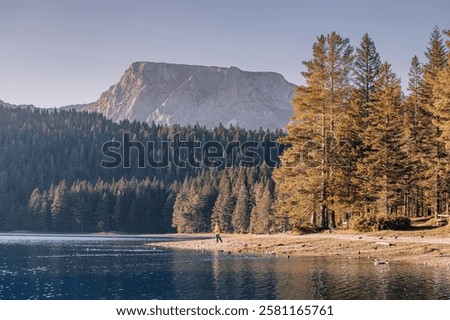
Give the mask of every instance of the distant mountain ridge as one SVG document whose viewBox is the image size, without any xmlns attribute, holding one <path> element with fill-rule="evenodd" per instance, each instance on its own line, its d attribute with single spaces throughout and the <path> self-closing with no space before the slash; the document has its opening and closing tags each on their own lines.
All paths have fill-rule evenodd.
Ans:
<svg viewBox="0 0 450 320">
<path fill-rule="evenodd" d="M 293 112 L 291 104 L 295 89 L 295 85 L 286 81 L 281 75 L 273 72 L 251 72 L 243 71 L 235 67 L 226 68 L 150 62 L 134 62 L 125 72 L 119 81 L 102 94 L 96 102 L 84 105 L 68 106 L 64 108 L 103 113 L 107 118 L 117 121 L 126 119 L 150 122 L 154 121 L 158 124 L 198 124 L 213 128 L 221 123 L 226 126 L 232 124 L 248 129 L 257 129 L 261 127 L 265 129 L 283 128 L 289 121 Z"/>
<path fill-rule="evenodd" d="M 8 103 L 1 100 L 0 101 L 0 107 L 11 108 L 15 108 L 28 109 L 28 108 L 33 110 L 37 108 L 35 106 L 31 104 L 23 105 L 17 105 Z"/>
</svg>

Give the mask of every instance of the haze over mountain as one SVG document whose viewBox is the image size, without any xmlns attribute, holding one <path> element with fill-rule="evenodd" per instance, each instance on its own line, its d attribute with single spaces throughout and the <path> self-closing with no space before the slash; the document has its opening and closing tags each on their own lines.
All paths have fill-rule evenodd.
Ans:
<svg viewBox="0 0 450 320">
<path fill-rule="evenodd" d="M 227 127 L 231 124 L 250 129 L 266 128 L 271 129 L 282 128 L 288 123 L 293 112 L 291 102 L 294 95 L 295 85 L 288 82 L 279 74 L 271 72 L 246 72 L 235 67 L 225 68 L 149 62 L 134 62 L 125 72 L 119 81 L 102 94 L 96 102 L 90 104 L 65 107 L 80 110 L 100 112 L 114 121 L 118 121 L 126 119 L 150 122 L 154 121 L 159 124 L 198 124 L 213 128 L 221 123 Z"/>
</svg>

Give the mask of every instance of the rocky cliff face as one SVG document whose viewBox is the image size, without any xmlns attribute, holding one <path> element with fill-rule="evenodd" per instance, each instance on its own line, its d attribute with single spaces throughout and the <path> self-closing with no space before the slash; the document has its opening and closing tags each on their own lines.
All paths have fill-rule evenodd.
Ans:
<svg viewBox="0 0 450 320">
<path fill-rule="evenodd" d="M 227 68 L 144 62 L 135 62 L 128 68 L 118 83 L 110 87 L 96 102 L 77 108 L 89 111 L 97 111 L 114 120 L 119 121 L 124 119 L 154 122 L 161 124 L 198 124 L 213 128 L 221 123 L 226 126 L 231 124 L 250 129 L 267 128 L 271 129 L 284 127 L 289 121 L 292 111 L 291 101 L 294 95 L 295 86 L 284 79 L 280 74 L 269 72 L 246 72 L 234 67 Z"/>
</svg>

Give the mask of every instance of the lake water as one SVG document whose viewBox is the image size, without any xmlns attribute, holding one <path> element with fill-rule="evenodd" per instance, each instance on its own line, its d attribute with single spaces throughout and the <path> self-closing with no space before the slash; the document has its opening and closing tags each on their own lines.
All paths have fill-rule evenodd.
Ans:
<svg viewBox="0 0 450 320">
<path fill-rule="evenodd" d="M 450 271 L 446 268 L 432 268 L 414 264 L 396 263 L 375 266 L 372 259 L 316 258 L 293 258 L 270 256 L 171 250 L 162 250 L 143 245 L 152 241 L 171 240 L 158 237 L 113 236 L 107 237 L 90 236 L 32 235 L 21 235 L 1 234 L 0 239 L 0 299 L 422 299 L 450 299 Z"/>
</svg>

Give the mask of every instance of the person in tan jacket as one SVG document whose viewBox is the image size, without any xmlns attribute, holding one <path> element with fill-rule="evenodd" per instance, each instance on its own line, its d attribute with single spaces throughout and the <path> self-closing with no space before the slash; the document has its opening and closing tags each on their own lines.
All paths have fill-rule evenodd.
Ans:
<svg viewBox="0 0 450 320">
<path fill-rule="evenodd" d="M 217 244 L 218 243 L 220 239 L 221 244 L 223 242 L 220 236 L 221 231 L 220 227 L 218 223 L 216 223 L 215 226 L 214 233 L 215 231 L 216 239 Z"/>
</svg>

